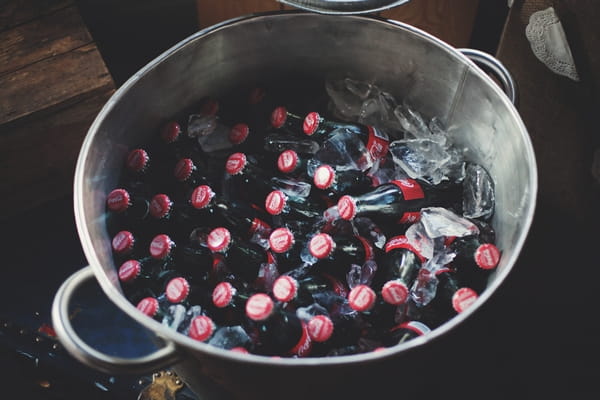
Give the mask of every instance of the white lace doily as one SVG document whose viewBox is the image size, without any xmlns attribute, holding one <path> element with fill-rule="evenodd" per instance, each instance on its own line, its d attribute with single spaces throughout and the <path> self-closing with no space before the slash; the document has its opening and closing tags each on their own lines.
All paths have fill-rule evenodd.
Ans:
<svg viewBox="0 0 600 400">
<path fill-rule="evenodd" d="M 565 76 L 575 81 L 579 81 L 579 78 L 563 27 L 553 7 L 535 12 L 530 16 L 529 23 L 525 29 L 526 36 L 536 57 L 552 71 L 560 75 Z"/>
</svg>

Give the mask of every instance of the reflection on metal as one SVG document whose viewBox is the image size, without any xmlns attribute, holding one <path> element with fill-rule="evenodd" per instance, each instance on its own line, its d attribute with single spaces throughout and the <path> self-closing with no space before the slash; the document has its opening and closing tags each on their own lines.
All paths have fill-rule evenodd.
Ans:
<svg viewBox="0 0 600 400">
<path fill-rule="evenodd" d="M 161 371 L 152 375 L 153 382 L 142 390 L 138 396 L 138 400 L 175 400 L 176 392 L 183 388 L 184 384 L 172 371 Z"/>
<path fill-rule="evenodd" d="M 363 14 L 377 12 L 398 6 L 411 0 L 348 0 L 344 1 L 334 0 L 277 0 L 280 2 L 296 8 L 323 14 Z"/>
</svg>

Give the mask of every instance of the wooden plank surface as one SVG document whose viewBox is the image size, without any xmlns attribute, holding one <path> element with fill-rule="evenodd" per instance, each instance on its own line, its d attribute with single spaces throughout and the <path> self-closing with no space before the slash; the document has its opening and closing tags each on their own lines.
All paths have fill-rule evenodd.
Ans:
<svg viewBox="0 0 600 400">
<path fill-rule="evenodd" d="M 20 0 L 16 1 L 4 0 L 0 0 L 0 31 L 5 30 L 54 12 L 74 4 L 73 0 Z"/>
</svg>

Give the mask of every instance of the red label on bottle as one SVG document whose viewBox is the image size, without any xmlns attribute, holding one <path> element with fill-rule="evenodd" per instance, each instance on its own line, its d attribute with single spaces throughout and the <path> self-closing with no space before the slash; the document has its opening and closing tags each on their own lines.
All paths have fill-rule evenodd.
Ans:
<svg viewBox="0 0 600 400">
<path fill-rule="evenodd" d="M 150 244 L 150 255 L 154 258 L 158 259 L 162 259 L 168 256 L 174 243 L 173 243 L 168 235 L 164 234 L 160 234 L 155 236 Z"/>
<path fill-rule="evenodd" d="M 284 124 L 287 118 L 287 111 L 285 107 L 281 106 L 276 108 L 275 108 L 271 114 L 270 121 L 272 126 L 277 129 L 277 128 L 281 128 Z"/>
<path fill-rule="evenodd" d="M 231 235 L 230 231 L 226 228 L 222 227 L 217 227 L 210 232 L 207 238 L 207 245 L 211 251 L 220 252 L 226 250 L 229 245 L 231 241 Z"/>
<path fill-rule="evenodd" d="M 158 310 L 159 306 L 158 302 L 155 298 L 151 297 L 148 297 L 143 299 L 137 304 L 136 308 L 142 312 L 143 313 L 151 317 L 155 316 Z"/>
<path fill-rule="evenodd" d="M 171 143 L 175 142 L 178 138 L 181 132 L 181 128 L 178 122 L 173 121 L 166 124 L 163 128 L 161 132 L 161 137 L 165 143 Z"/>
<path fill-rule="evenodd" d="M 225 168 L 227 173 L 231 175 L 235 175 L 236 174 L 241 173 L 245 166 L 247 161 L 246 155 L 243 153 L 238 152 L 238 153 L 231 154 L 228 158 L 226 162 Z"/>
<path fill-rule="evenodd" d="M 367 285 L 362 284 L 354 287 L 350 292 L 348 296 L 349 306 L 356 311 L 363 312 L 368 310 L 374 306 L 376 298 L 375 292 Z"/>
<path fill-rule="evenodd" d="M 342 297 L 347 297 L 348 291 L 346 286 L 340 280 L 329 274 L 325 273 L 321 273 L 322 276 L 326 278 L 330 282 L 331 286 L 331 289 L 338 295 Z"/>
<path fill-rule="evenodd" d="M 160 219 L 166 217 L 169 213 L 173 204 L 170 199 L 166 194 L 156 194 L 151 200 L 149 207 L 149 211 L 151 215 L 155 218 Z"/>
<path fill-rule="evenodd" d="M 412 331 L 418 335 L 420 336 L 430 332 L 431 330 L 428 326 L 418 321 L 407 321 L 409 322 L 404 322 L 398 325 L 391 329 L 389 330 L 392 332 L 399 329 L 407 329 Z"/>
<path fill-rule="evenodd" d="M 402 248 L 410 251 L 414 253 L 419 259 L 423 263 L 427 260 L 422 256 L 418 250 L 411 245 L 408 239 L 405 235 L 399 235 L 389 239 L 384 248 L 386 253 L 394 249 Z"/>
<path fill-rule="evenodd" d="M 302 321 L 302 334 L 298 342 L 288 353 L 291 355 L 295 355 L 299 357 L 305 357 L 309 355 L 312 349 L 312 342 L 310 338 L 306 324 Z"/>
<path fill-rule="evenodd" d="M 418 210 L 413 212 L 405 212 L 402 216 L 397 222 L 399 224 L 412 224 L 420 220 L 421 214 Z"/>
<path fill-rule="evenodd" d="M 118 274 L 120 281 L 127 283 L 133 281 L 140 274 L 141 270 L 141 264 L 136 260 L 128 260 L 123 263 L 118 270 Z"/>
<path fill-rule="evenodd" d="M 174 171 L 174 175 L 177 180 L 182 182 L 188 180 L 195 168 L 195 166 L 192 160 L 188 158 L 183 159 L 179 160 L 175 166 Z"/>
<path fill-rule="evenodd" d="M 387 282 L 383 285 L 381 293 L 382 297 L 386 303 L 394 305 L 400 305 L 405 303 L 408 299 L 409 290 L 405 283 L 399 280 L 392 280 Z"/>
<path fill-rule="evenodd" d="M 273 310 L 274 306 L 274 302 L 267 294 L 263 293 L 258 293 L 253 295 L 247 300 L 246 305 L 246 313 L 249 318 L 256 321 L 264 320 L 270 316 Z"/>
<path fill-rule="evenodd" d="M 211 337 L 214 331 L 215 327 L 214 322 L 207 316 L 202 315 L 194 317 L 190 323 L 189 331 L 188 335 L 193 339 L 200 341 L 204 341 Z"/>
<path fill-rule="evenodd" d="M 335 172 L 333 168 L 329 165 L 324 164 L 320 166 L 315 170 L 313 180 L 316 187 L 320 189 L 326 189 L 331 187 L 334 182 L 335 178 Z"/>
<path fill-rule="evenodd" d="M 378 160 L 384 157 L 387 153 L 389 145 L 388 139 L 384 137 L 377 129 L 371 126 L 368 126 L 369 134 L 367 143 L 366 147 L 371 155 L 373 160 Z"/>
<path fill-rule="evenodd" d="M 268 213 L 272 215 L 279 215 L 283 210 L 287 202 L 287 198 L 283 192 L 278 190 L 274 190 L 268 195 L 265 200 L 265 208 Z"/>
<path fill-rule="evenodd" d="M 173 303 L 178 303 L 186 299 L 190 291 L 190 287 L 188 282 L 185 278 L 177 277 L 170 280 L 167 284 L 165 289 L 165 293 L 168 300 Z"/>
<path fill-rule="evenodd" d="M 365 256 L 365 261 L 373 259 L 374 254 L 373 249 L 373 248 L 368 240 L 363 237 L 359 236 L 355 236 L 362 244 L 364 248 Z"/>
<path fill-rule="evenodd" d="M 298 163 L 298 157 L 297 153 L 293 150 L 285 150 L 279 155 L 277 163 L 278 168 L 281 172 L 285 173 L 289 173 L 295 170 Z"/>
<path fill-rule="evenodd" d="M 228 282 L 222 282 L 214 287 L 212 294 L 212 298 L 213 304 L 217 307 L 222 308 L 227 306 L 230 304 L 235 293 L 235 288 Z"/>
<path fill-rule="evenodd" d="M 211 201 L 215 194 L 211 187 L 207 185 L 200 185 L 194 189 L 190 197 L 190 202 L 194 208 L 199 209 L 205 208 Z"/>
<path fill-rule="evenodd" d="M 288 302 L 292 300 L 296 295 L 298 288 L 298 282 L 292 277 L 287 275 L 283 275 L 276 279 L 273 285 L 272 292 L 273 290 L 273 296 L 278 300 L 284 302 Z"/>
<path fill-rule="evenodd" d="M 481 268 L 485 270 L 490 270 L 496 268 L 500 259 L 500 251 L 494 244 L 490 243 L 486 243 L 479 246 L 475 252 L 474 256 L 476 264 Z"/>
<path fill-rule="evenodd" d="M 128 231 L 120 231 L 113 237 L 112 242 L 112 247 L 115 252 L 119 254 L 123 254 L 128 252 L 132 250 L 134 245 L 134 238 L 132 233 Z"/>
<path fill-rule="evenodd" d="M 316 112 L 311 112 L 306 115 L 306 116 L 303 122 L 303 129 L 304 133 L 310 136 L 310 135 L 314 134 L 318 127 L 320 123 L 321 119 L 320 115 Z"/>
<path fill-rule="evenodd" d="M 408 178 L 404 178 L 406 179 L 394 180 L 390 182 L 395 184 L 401 191 L 405 200 L 423 199 L 425 195 L 421 186 L 416 180 Z"/>
<path fill-rule="evenodd" d="M 309 250 L 311 254 L 315 257 L 321 259 L 326 258 L 334 251 L 335 244 L 331 236 L 325 233 L 321 233 L 316 235 L 310 240 L 309 245 Z"/>
<path fill-rule="evenodd" d="M 138 172 L 143 171 L 146 167 L 149 160 L 148 154 L 145 150 L 141 149 L 133 149 L 128 155 L 126 161 L 126 166 L 130 171 L 134 172 Z"/>
<path fill-rule="evenodd" d="M 288 251 L 292 247 L 294 240 L 294 236 L 292 232 L 288 228 L 282 227 L 274 230 L 271 234 L 269 238 L 269 244 L 272 251 L 276 253 L 284 253 Z"/>
<path fill-rule="evenodd" d="M 457 290 L 452 297 L 452 303 L 453 307 L 458 314 L 462 312 L 473 304 L 478 298 L 478 294 L 472 289 L 467 287 L 464 287 Z"/>
<path fill-rule="evenodd" d="M 311 339 L 316 342 L 325 342 L 331 337 L 333 333 L 334 327 L 333 323 L 330 318 L 324 315 L 317 315 L 310 319 L 307 325 L 308 331 Z"/>
<path fill-rule="evenodd" d="M 249 232 L 250 235 L 253 235 L 257 233 L 265 233 L 265 234 L 271 231 L 271 226 L 264 221 L 258 218 L 254 218 L 251 224 L 251 226 Z"/>
<path fill-rule="evenodd" d="M 121 212 L 126 210 L 130 205 L 130 196 L 128 192 L 124 189 L 115 189 L 109 193 L 107 197 L 107 206 L 109 210 L 116 212 Z"/>
<path fill-rule="evenodd" d="M 249 126 L 243 123 L 238 124 L 234 125 L 231 129 L 229 133 L 229 139 L 231 143 L 236 145 L 241 143 L 245 141 L 249 134 Z"/>
</svg>

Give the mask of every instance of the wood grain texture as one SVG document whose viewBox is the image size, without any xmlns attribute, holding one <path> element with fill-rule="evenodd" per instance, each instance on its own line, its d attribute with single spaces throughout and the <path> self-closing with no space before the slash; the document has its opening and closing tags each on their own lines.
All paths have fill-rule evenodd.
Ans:
<svg viewBox="0 0 600 400">
<path fill-rule="evenodd" d="M 74 4 L 73 0 L 21 0 L 17 1 L 5 0 L 0 0 L 0 31 L 5 30 L 54 12 Z"/>
</svg>

